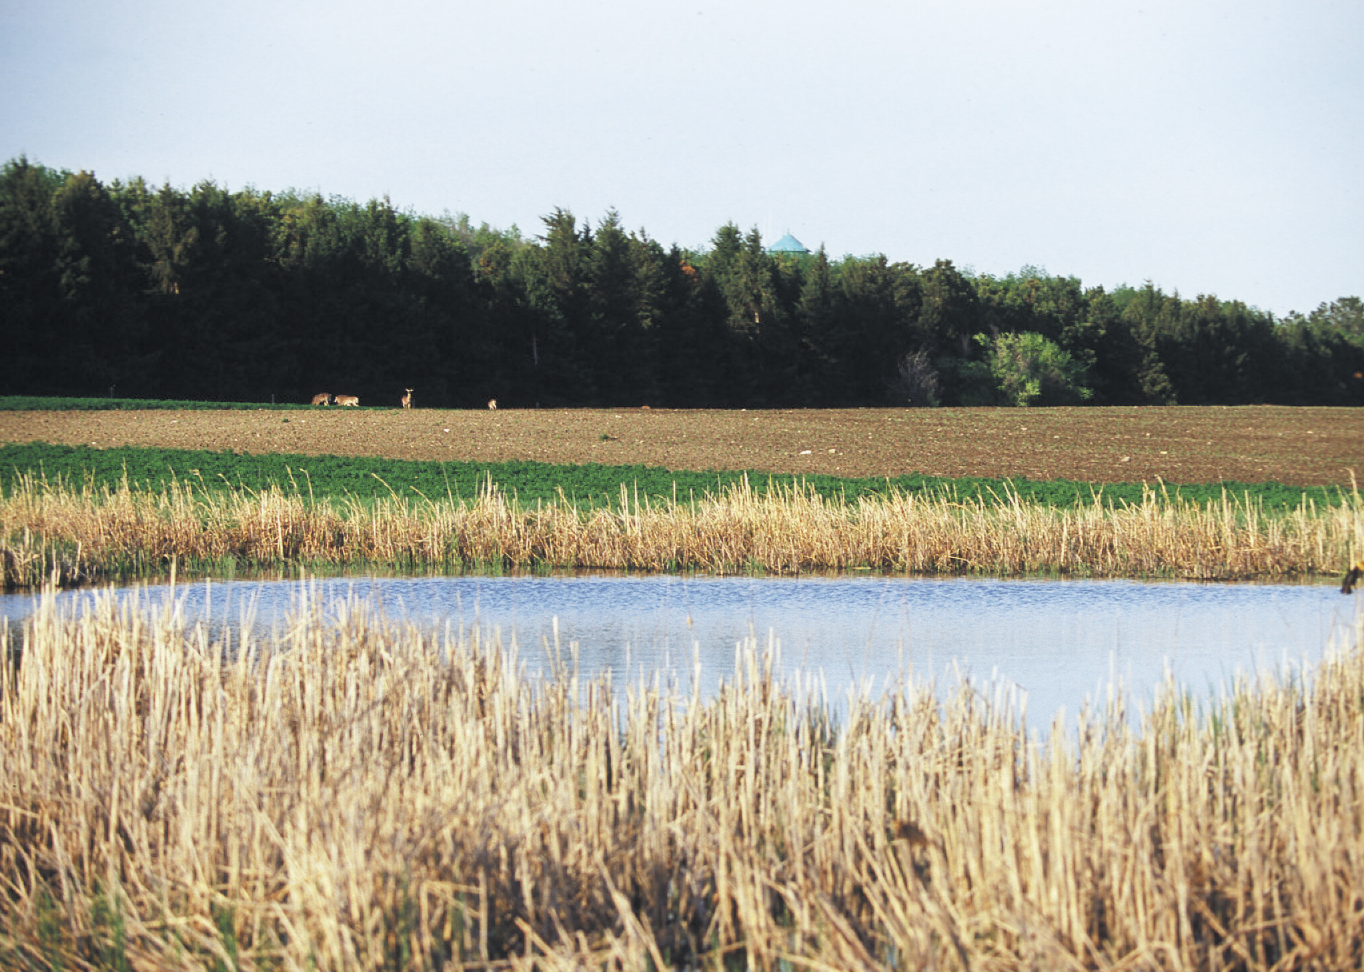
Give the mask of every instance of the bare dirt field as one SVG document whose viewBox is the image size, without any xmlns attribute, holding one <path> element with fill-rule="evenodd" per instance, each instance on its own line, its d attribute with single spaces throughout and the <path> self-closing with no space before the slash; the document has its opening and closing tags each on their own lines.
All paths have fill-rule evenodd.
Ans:
<svg viewBox="0 0 1364 972">
<path fill-rule="evenodd" d="M 482 411 L 318 408 L 311 411 L 194 411 L 0 412 L 0 442 L 42 441 L 66 444 L 374 456 L 404 459 L 630 464 L 694 470 L 749 469 L 772 472 L 880 477 L 908 474 L 1066 479 L 1094 482 L 1278 482 L 1295 485 L 1351 485 L 1353 474 L 1364 473 L 1364 410 L 1249 406 L 1031 409 L 684 410 L 604 409 Z"/>
</svg>

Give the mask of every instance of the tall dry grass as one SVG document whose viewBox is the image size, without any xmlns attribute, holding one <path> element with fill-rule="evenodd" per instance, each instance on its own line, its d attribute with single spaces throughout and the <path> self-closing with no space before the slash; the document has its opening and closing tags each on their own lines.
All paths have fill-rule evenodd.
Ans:
<svg viewBox="0 0 1364 972">
<path fill-rule="evenodd" d="M 623 489 L 614 509 L 580 507 L 567 500 L 524 509 L 490 485 L 476 500 L 312 501 L 298 490 L 225 494 L 182 482 L 163 492 L 80 488 L 28 478 L 0 502 L 0 562 L 6 587 L 166 574 L 172 562 L 201 569 L 224 564 L 250 569 L 336 569 L 377 564 L 402 569 L 605 569 L 791 572 L 860 569 L 915 573 L 1061 574 L 1236 579 L 1335 574 L 1364 548 L 1364 506 L 1355 492 L 1341 505 L 1323 509 L 1308 503 L 1288 515 L 1268 515 L 1251 500 L 1227 495 L 1220 504 L 1204 506 L 1150 491 L 1140 504 L 1114 507 L 1100 498 L 1080 509 L 1060 509 L 1022 502 L 1013 494 L 962 503 L 949 493 L 831 501 L 802 488 L 758 491 L 745 484 L 710 498 L 651 504 Z"/>
<path fill-rule="evenodd" d="M 536 686 L 522 676 L 515 650 L 482 641 L 477 631 L 433 633 L 390 624 L 353 602 L 328 623 L 312 604 L 276 633 L 220 646 L 169 606 L 154 611 L 102 596 L 82 615 L 46 601 L 24 627 L 22 651 L 0 680 L 0 966 L 15 967 L 418 969 L 434 968 L 1181 969 L 1358 968 L 1364 952 L 1364 660 L 1357 639 L 1303 680 L 1247 684 L 1199 706 L 1171 690 L 1135 730 L 1120 700 L 1082 716 L 1079 730 L 1027 734 L 1011 711 L 963 687 L 943 703 L 908 681 L 883 697 L 850 699 L 841 725 L 798 682 L 778 677 L 774 652 L 749 643 L 736 652 L 734 676 L 709 698 L 669 685 L 619 686 L 577 674 L 570 655 L 554 654 L 554 677 Z"/>
</svg>

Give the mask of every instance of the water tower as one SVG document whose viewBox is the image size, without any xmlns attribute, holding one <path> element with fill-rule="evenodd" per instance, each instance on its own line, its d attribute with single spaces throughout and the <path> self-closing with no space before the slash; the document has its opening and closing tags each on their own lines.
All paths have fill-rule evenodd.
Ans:
<svg viewBox="0 0 1364 972">
<path fill-rule="evenodd" d="M 788 232 L 766 250 L 771 255 L 779 257 L 784 256 L 802 256 L 809 255 L 811 251 L 792 235 Z"/>
</svg>

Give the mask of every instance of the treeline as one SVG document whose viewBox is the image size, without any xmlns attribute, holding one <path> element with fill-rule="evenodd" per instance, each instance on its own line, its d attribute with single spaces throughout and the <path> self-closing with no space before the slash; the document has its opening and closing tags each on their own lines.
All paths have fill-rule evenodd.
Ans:
<svg viewBox="0 0 1364 972">
<path fill-rule="evenodd" d="M 0 372 L 0 393 L 303 402 L 319 391 L 356 394 L 364 404 L 394 404 L 408 386 L 421 406 L 479 406 L 493 396 L 505 407 L 659 405 L 683 407 L 1094 404 L 1364 404 L 1364 305 L 1354 296 L 1282 320 L 1237 301 L 1167 294 L 1152 284 L 1108 290 L 1029 268 L 1002 278 L 964 272 L 945 259 L 926 268 L 872 257 L 769 254 L 759 234 L 727 223 L 703 252 L 662 245 L 609 212 L 594 226 L 561 209 L 546 215 L 540 236 L 396 210 L 387 199 L 364 203 L 292 192 L 228 191 L 207 181 L 188 190 L 136 180 L 104 184 L 91 173 L 59 171 L 18 158 L 0 170 L 0 325 L 8 364 Z"/>
</svg>

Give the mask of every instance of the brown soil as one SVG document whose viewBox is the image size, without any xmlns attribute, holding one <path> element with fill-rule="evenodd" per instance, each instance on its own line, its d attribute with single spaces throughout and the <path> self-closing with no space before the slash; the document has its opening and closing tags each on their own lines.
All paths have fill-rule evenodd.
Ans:
<svg viewBox="0 0 1364 972">
<path fill-rule="evenodd" d="M 1364 412 L 1355 409 L 1252 406 L 1046 409 L 882 409 L 738 411 L 645 409 L 515 410 L 482 411 L 318 408 L 308 411 L 182 411 L 0 412 L 0 442 L 48 441 L 52 443 L 391 457 L 403 459 L 630 464 L 694 470 L 734 469 L 876 477 L 916 473 L 941 476 L 1060 478 L 1092 482 L 1149 481 L 1187 483 L 1226 480 L 1350 486 L 1354 473 L 1364 473 Z"/>
</svg>

